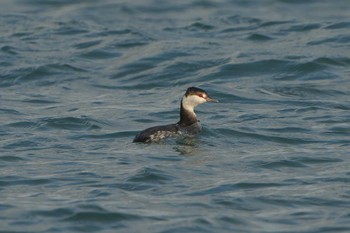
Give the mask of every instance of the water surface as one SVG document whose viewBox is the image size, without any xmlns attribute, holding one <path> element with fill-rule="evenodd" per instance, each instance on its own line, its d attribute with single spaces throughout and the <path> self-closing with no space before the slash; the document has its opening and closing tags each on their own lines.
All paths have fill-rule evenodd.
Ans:
<svg viewBox="0 0 350 233">
<path fill-rule="evenodd" d="M 127 1 L 5 0 L 0 3 L 0 219 L 0 232 L 295 232 L 350 232 L 350 161 L 348 153 L 350 146 L 349 80 L 350 70 L 349 1 L 299 1 L 277 0 L 226 1 L 222 0 L 166 2 L 153 0 L 141 1 Z M 157 144 L 133 144 L 132 140 L 135 134 L 146 127 L 178 122 L 179 101 L 188 86 L 199 86 L 221 102 L 200 105 L 196 110 L 204 131 L 193 140 L 171 140 Z"/>
</svg>

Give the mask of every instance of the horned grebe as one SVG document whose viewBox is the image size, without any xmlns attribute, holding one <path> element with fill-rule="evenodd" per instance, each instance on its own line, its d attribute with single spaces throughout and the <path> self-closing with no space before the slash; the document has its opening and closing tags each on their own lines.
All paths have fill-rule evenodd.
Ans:
<svg viewBox="0 0 350 233">
<path fill-rule="evenodd" d="M 186 92 L 182 99 L 180 107 L 180 121 L 175 124 L 171 124 L 152 127 L 144 130 L 137 134 L 132 142 L 157 142 L 164 138 L 181 135 L 194 135 L 200 132 L 202 128 L 199 121 L 196 116 L 194 109 L 197 105 L 207 102 L 218 102 L 218 101 L 210 97 L 207 92 L 199 88 L 193 87 L 189 87 Z"/>
</svg>

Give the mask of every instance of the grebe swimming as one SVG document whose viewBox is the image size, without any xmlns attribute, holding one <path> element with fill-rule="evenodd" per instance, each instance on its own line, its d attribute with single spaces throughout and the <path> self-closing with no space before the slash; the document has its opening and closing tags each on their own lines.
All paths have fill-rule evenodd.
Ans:
<svg viewBox="0 0 350 233">
<path fill-rule="evenodd" d="M 157 142 L 165 138 L 182 135 L 194 135 L 200 132 L 202 128 L 199 121 L 196 116 L 194 109 L 197 105 L 207 102 L 218 102 L 218 101 L 210 97 L 207 92 L 199 88 L 195 87 L 189 87 L 183 97 L 181 102 L 180 109 L 180 121 L 175 124 L 171 124 L 151 127 L 144 130 L 137 134 L 132 142 Z"/>
</svg>

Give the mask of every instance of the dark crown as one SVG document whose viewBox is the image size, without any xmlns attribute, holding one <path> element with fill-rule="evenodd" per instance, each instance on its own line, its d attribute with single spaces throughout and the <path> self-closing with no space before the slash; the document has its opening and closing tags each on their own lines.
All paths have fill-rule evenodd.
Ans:
<svg viewBox="0 0 350 233">
<path fill-rule="evenodd" d="M 189 87 L 186 92 L 185 95 L 186 97 L 190 95 L 194 95 L 198 94 L 203 93 L 207 94 L 206 91 L 205 91 L 202 89 L 195 87 Z"/>
</svg>

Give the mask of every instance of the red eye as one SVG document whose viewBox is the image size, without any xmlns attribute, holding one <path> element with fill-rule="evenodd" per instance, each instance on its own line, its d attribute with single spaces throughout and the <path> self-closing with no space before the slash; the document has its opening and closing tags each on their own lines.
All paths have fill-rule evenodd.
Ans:
<svg viewBox="0 0 350 233">
<path fill-rule="evenodd" d="M 204 98 L 204 95 L 202 94 L 198 94 L 196 95 L 202 98 Z"/>
</svg>

